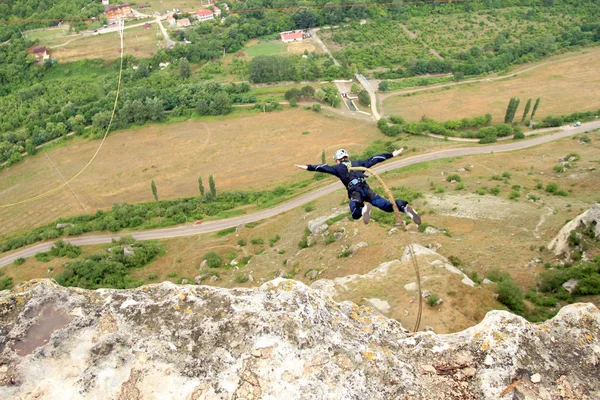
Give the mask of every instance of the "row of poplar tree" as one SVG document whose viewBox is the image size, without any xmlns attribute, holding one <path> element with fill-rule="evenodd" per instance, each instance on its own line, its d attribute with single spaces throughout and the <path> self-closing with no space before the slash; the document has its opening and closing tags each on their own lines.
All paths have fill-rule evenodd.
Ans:
<svg viewBox="0 0 600 400">
<path fill-rule="evenodd" d="M 513 123 L 515 115 L 520 103 L 520 99 L 515 97 L 510 99 L 505 115 L 504 122 L 509 124 Z M 531 107 L 532 99 L 533 98 L 529 98 L 527 102 L 522 116 L 521 123 L 523 123 L 527 118 L 527 116 Z M 533 120 L 535 114 L 538 108 L 541 99 L 537 97 L 529 120 Z"/>
</svg>

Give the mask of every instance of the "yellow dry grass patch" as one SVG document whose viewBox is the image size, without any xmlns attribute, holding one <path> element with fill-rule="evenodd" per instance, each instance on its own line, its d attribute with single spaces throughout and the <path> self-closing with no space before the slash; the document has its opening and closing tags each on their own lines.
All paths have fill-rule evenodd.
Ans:
<svg viewBox="0 0 600 400">
<path fill-rule="evenodd" d="M 87 58 L 87 59 L 100 58 L 107 60 L 117 59 L 120 55 L 120 37 L 118 32 L 111 32 L 102 34 L 87 36 L 83 36 L 70 42 L 63 46 L 52 48 L 51 54 L 53 58 L 63 62 L 69 62 Z M 127 55 L 132 55 L 139 58 L 146 58 L 151 57 L 160 49 L 159 42 L 162 43 L 163 37 L 158 31 L 156 24 L 152 24 L 151 28 L 146 30 L 141 26 L 124 30 L 124 53 Z"/>
<path fill-rule="evenodd" d="M 541 102 L 536 114 L 536 120 L 549 115 L 557 115 L 580 111 L 597 110 L 600 106 L 600 76 L 597 71 L 600 60 L 600 51 L 591 52 L 585 56 L 541 66 L 533 70 L 505 80 L 483 82 L 453 86 L 450 90 L 437 89 L 433 91 L 419 92 L 407 97 L 395 96 L 387 98 L 384 102 L 385 113 L 389 115 L 400 115 L 410 121 L 417 121 L 424 115 L 440 121 L 445 121 L 449 119 L 468 118 L 491 113 L 495 122 L 503 121 L 507 105 L 511 97 L 518 97 L 522 101 L 515 118 L 520 121 L 527 98 L 541 98 Z"/>
<path fill-rule="evenodd" d="M 151 201 L 150 180 L 157 182 L 159 199 L 198 195 L 198 177 L 202 176 L 207 188 L 209 175 L 213 175 L 218 191 L 272 189 L 276 186 L 290 180 L 306 179 L 293 164 L 300 163 L 320 163 L 323 148 L 329 157 L 339 147 L 360 151 L 369 143 L 384 137 L 372 123 L 346 119 L 336 116 L 329 116 L 299 109 L 240 117 L 226 117 L 164 125 L 156 125 L 111 134 L 93 164 L 77 179 L 69 185 L 86 208 L 82 209 L 72 193 L 66 188 L 51 197 L 10 208 L 0 208 L 0 236 L 25 230 L 53 221 L 59 217 L 109 208 L 115 203 Z M 63 182 L 44 154 L 40 153 L 0 172 L 0 204 L 7 204 L 23 200 L 55 188 Z M 97 149 L 99 141 L 77 140 L 67 146 L 49 150 L 48 155 L 63 176 L 69 178 L 78 173 Z"/>
<path fill-rule="evenodd" d="M 306 51 L 311 52 L 315 51 L 317 48 L 314 43 L 309 42 L 310 39 L 304 39 L 306 40 L 293 42 L 288 44 L 287 51 L 293 54 L 302 54 Z"/>
</svg>

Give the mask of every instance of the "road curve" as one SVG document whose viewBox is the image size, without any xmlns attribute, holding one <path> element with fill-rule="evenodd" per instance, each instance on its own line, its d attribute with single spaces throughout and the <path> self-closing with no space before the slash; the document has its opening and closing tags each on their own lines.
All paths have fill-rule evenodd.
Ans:
<svg viewBox="0 0 600 400">
<path fill-rule="evenodd" d="M 116 234 L 110 234 L 65 238 L 69 242 L 75 245 L 91 245 L 108 243 L 125 235 L 130 235 L 139 240 L 147 240 L 173 238 L 213 232 L 269 218 L 288 211 L 336 191 L 342 188 L 340 182 L 336 182 L 271 208 L 254 213 L 221 220 L 204 222 L 200 225 L 187 224 L 172 228 Z M 483 147 L 461 148 L 451 149 L 413 156 L 386 163 L 373 168 L 374 172 L 381 173 L 424 162 L 453 157 L 504 152 L 524 149 L 564 138 L 591 130 L 600 128 L 600 121 L 582 125 L 582 126 L 557 133 L 527 140 L 515 141 L 504 144 L 499 144 Z M 18 258 L 27 258 L 33 256 L 38 252 L 48 251 L 54 242 L 44 242 L 14 252 L 0 259 L 0 267 L 8 265 Z"/>
</svg>

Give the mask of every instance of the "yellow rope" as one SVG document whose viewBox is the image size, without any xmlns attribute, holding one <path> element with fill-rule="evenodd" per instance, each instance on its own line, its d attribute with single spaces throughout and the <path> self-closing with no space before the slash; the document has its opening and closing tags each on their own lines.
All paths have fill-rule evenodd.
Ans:
<svg viewBox="0 0 600 400">
<path fill-rule="evenodd" d="M 367 172 L 376 178 L 383 188 L 390 202 L 391 203 L 398 222 L 405 232 L 407 228 L 402 217 L 402 212 L 400 211 L 392 193 L 380 176 L 368 168 L 364 167 L 349 167 L 348 170 L 351 171 L 355 170 Z M 411 240 L 411 244 L 408 246 L 417 279 L 419 298 L 419 306 L 416 323 L 413 332 L 417 332 L 418 331 L 422 314 L 422 297 L 420 273 L 417 261 L 413 249 L 414 240 Z"/>
<path fill-rule="evenodd" d="M 24 200 L 8 204 L 0 205 L 0 208 L 6 208 L 22 204 L 40 199 L 51 195 L 59 191 L 82 174 L 86 169 L 94 160 L 100 151 L 108 134 L 115 114 L 120 91 L 121 82 L 123 66 L 123 56 L 124 48 L 123 44 L 124 28 L 124 21 L 120 21 L 120 27 L 119 34 L 120 32 L 121 55 L 120 67 L 118 79 L 117 91 L 110 120 L 103 138 L 99 146 L 94 154 L 85 166 L 76 174 L 62 184 L 46 192 Z"/>
</svg>

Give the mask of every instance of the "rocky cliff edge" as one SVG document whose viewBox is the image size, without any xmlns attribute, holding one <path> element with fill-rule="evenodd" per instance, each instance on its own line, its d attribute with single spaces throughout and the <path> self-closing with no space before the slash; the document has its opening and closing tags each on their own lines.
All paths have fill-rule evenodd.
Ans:
<svg viewBox="0 0 600 400">
<path fill-rule="evenodd" d="M 336 303 L 323 293 L 292 280 L 276 279 L 254 289 L 224 289 L 202 286 L 182 286 L 165 283 L 128 290 L 86 290 L 62 287 L 50 280 L 32 281 L 10 291 L 0 292 L 0 398 L 107 399 L 496 399 L 600 399 L 600 311 L 590 303 L 565 306 L 553 320 L 532 325 L 522 318 L 503 311 L 490 311 L 480 324 L 455 334 L 439 335 L 429 332 L 410 334 L 396 321 L 384 317 L 371 309 L 348 302 Z"/>
</svg>

